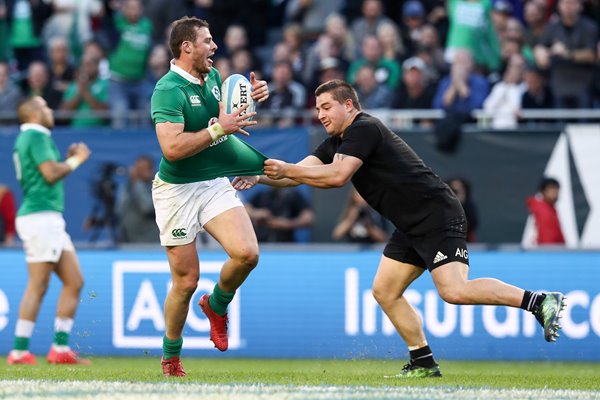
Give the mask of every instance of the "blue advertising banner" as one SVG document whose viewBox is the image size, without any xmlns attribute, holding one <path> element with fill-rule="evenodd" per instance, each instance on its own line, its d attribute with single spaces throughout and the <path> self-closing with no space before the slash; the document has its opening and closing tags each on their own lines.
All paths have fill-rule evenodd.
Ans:
<svg viewBox="0 0 600 400">
<path fill-rule="evenodd" d="M 200 296 L 214 287 L 225 255 L 215 251 L 201 252 L 201 278 L 188 315 L 184 333 L 184 356 L 319 358 L 406 358 L 406 348 L 389 321 L 383 314 L 371 294 L 371 285 L 381 253 L 375 250 L 318 251 L 303 247 L 304 251 L 266 250 L 261 255 L 260 263 L 239 291 L 230 307 L 230 350 L 225 353 L 218 352 L 208 339 L 209 324 L 197 305 Z M 405 295 L 420 313 L 430 344 L 440 359 L 522 360 L 577 360 L 600 361 L 600 288 L 597 284 L 600 252 L 489 252 L 471 253 L 471 278 L 492 276 L 529 290 L 558 290 L 567 294 L 568 302 L 562 321 L 563 330 L 557 343 L 546 343 L 533 316 L 519 309 L 488 306 L 457 306 L 444 303 L 439 297 L 428 273 L 416 280 Z M 82 250 L 79 255 L 86 281 L 71 341 L 73 346 L 85 355 L 159 355 L 164 331 L 163 302 L 171 284 L 168 265 L 163 250 L 141 251 L 98 251 Z M 6 354 L 11 348 L 20 299 L 26 284 L 26 270 L 23 253 L 13 250 L 2 250 L 0 256 L 0 354 Z M 53 277 L 31 341 L 31 348 L 35 353 L 44 354 L 52 341 L 54 312 L 61 283 Z"/>
</svg>

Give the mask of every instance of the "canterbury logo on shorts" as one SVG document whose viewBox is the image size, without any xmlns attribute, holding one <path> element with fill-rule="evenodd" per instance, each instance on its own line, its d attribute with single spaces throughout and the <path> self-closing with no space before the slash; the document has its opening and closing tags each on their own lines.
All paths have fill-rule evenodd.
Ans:
<svg viewBox="0 0 600 400">
<path fill-rule="evenodd" d="M 174 239 L 179 239 L 184 238 L 187 236 L 186 229 L 184 228 L 175 228 L 177 229 L 173 229 L 171 233 Z"/>
</svg>

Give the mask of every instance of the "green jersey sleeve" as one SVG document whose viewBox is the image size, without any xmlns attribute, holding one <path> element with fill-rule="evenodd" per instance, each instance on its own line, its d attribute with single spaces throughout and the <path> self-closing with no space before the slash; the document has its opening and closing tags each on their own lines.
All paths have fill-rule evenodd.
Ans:
<svg viewBox="0 0 600 400">
<path fill-rule="evenodd" d="M 29 147 L 31 156 L 37 166 L 47 161 L 58 161 L 50 137 L 42 133 L 36 133 L 30 137 Z"/>
<path fill-rule="evenodd" d="M 151 99 L 151 107 L 152 119 L 155 125 L 159 123 L 167 122 L 178 123 L 184 123 L 184 116 L 183 112 L 185 99 L 185 95 L 176 86 L 168 90 L 155 89 Z"/>
</svg>

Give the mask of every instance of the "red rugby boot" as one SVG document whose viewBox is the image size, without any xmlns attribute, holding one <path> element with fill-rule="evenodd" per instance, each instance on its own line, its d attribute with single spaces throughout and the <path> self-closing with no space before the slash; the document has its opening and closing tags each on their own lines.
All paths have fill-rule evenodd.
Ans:
<svg viewBox="0 0 600 400">
<path fill-rule="evenodd" d="M 199 304 L 202 310 L 209 320 L 210 324 L 210 338 L 215 345 L 215 347 L 221 351 L 226 351 L 228 347 L 228 340 L 227 325 L 228 321 L 227 314 L 223 316 L 218 315 L 210 308 L 209 299 L 210 295 L 206 294 L 200 298 Z"/>
</svg>

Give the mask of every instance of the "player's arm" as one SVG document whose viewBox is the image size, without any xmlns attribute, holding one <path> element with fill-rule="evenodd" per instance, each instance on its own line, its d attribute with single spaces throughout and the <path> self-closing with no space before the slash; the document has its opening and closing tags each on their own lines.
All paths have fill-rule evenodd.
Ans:
<svg viewBox="0 0 600 400">
<path fill-rule="evenodd" d="M 259 183 L 271 186 L 280 187 L 291 187 L 300 185 L 300 182 L 286 178 L 274 180 L 264 175 L 259 175 L 255 176 L 236 176 L 232 182 L 233 187 L 237 190 L 247 190 Z M 324 165 L 319 158 L 312 155 L 310 155 L 298 163 L 298 165 L 310 166 L 319 165 Z"/>
<path fill-rule="evenodd" d="M 54 184 L 72 172 L 88 159 L 91 153 L 89 149 L 85 143 L 77 143 L 71 145 L 67 154 L 67 158 L 64 162 L 60 162 L 52 160 L 45 161 L 39 164 L 38 168 L 45 181 L 49 184 Z"/>
<path fill-rule="evenodd" d="M 270 159 L 265 161 L 265 175 L 272 180 L 277 180 L 287 178 L 297 182 L 320 188 L 331 188 L 340 187 L 346 184 L 354 174 L 363 164 L 362 160 L 357 157 L 336 153 L 333 158 L 333 162 L 329 164 L 314 165 L 292 164 L 286 163 L 282 161 Z"/>
<path fill-rule="evenodd" d="M 184 132 L 184 123 L 161 122 L 156 124 L 156 132 L 161 149 L 166 159 L 170 161 L 175 161 L 187 158 L 196 154 L 207 148 L 209 145 L 223 136 L 239 132 L 245 135 L 249 135 L 243 128 L 256 124 L 257 122 L 248 120 L 256 115 L 256 112 L 251 112 L 244 115 L 239 115 L 245 111 L 248 105 L 243 106 L 231 114 L 224 113 L 224 105 L 220 101 L 219 106 L 220 110 L 219 115 L 218 122 L 208 127 L 196 132 Z"/>
</svg>

